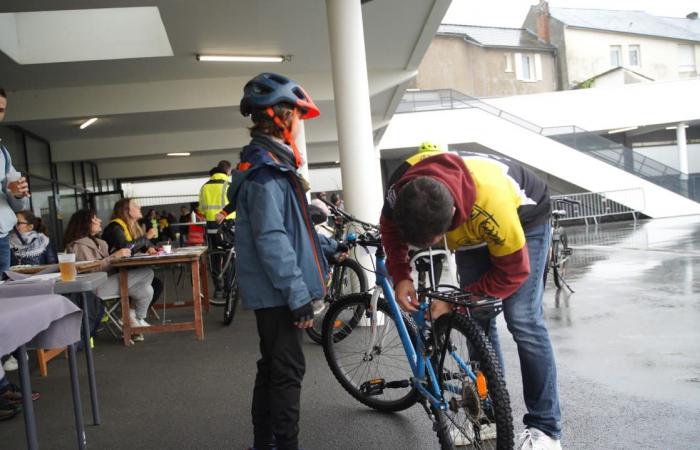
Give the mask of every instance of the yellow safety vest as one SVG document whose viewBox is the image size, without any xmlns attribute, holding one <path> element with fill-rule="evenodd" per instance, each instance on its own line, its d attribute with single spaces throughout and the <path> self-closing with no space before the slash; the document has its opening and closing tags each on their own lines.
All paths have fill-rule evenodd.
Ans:
<svg viewBox="0 0 700 450">
<path fill-rule="evenodd" d="M 199 195 L 199 209 L 203 214 L 208 222 L 216 221 L 216 214 L 220 212 L 228 202 L 227 193 L 230 184 L 228 175 L 221 173 L 216 173 L 211 176 L 209 181 L 202 186 Z M 228 215 L 226 219 L 231 219 L 235 218 L 235 212 Z"/>
</svg>

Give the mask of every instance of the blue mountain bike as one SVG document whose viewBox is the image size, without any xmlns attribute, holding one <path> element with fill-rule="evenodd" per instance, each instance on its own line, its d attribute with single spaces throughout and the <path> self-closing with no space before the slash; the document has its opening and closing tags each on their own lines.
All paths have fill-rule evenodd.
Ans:
<svg viewBox="0 0 700 450">
<path fill-rule="evenodd" d="M 479 323 L 492 319 L 502 310 L 501 299 L 478 297 L 452 286 L 438 286 L 418 289 L 420 304 L 418 312 L 410 315 L 399 308 L 385 268 L 385 256 L 379 234 L 366 233 L 356 239 L 359 246 L 376 248 L 376 286 L 372 291 L 340 297 L 330 306 L 323 323 L 323 344 L 325 357 L 333 374 L 348 393 L 363 404 L 380 411 L 393 412 L 404 410 L 417 403 L 422 405 L 433 424 L 441 449 L 452 450 L 458 448 L 512 450 L 514 437 L 510 401 L 503 375 L 493 348 Z M 430 313 L 430 304 L 434 299 L 452 303 L 454 312 L 433 320 Z M 419 279 L 425 276 L 419 272 Z"/>
</svg>

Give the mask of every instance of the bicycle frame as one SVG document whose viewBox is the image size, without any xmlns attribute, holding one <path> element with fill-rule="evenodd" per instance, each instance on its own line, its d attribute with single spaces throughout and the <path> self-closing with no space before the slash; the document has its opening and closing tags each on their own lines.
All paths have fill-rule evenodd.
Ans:
<svg viewBox="0 0 700 450">
<path fill-rule="evenodd" d="M 389 305 L 398 330 L 400 338 L 410 365 L 413 375 L 411 382 L 421 395 L 429 401 L 433 407 L 443 410 L 448 410 L 448 402 L 442 399 L 442 390 L 438 382 L 435 371 L 429 357 L 425 353 L 424 343 L 421 335 L 426 323 L 425 314 L 429 307 L 429 301 L 421 302 L 419 310 L 411 315 L 418 327 L 419 334 L 416 340 L 416 347 L 412 342 L 389 280 L 386 269 L 383 251 L 380 246 L 376 253 L 377 268 L 376 273 L 376 287 L 373 292 L 370 305 L 370 311 L 372 315 L 372 324 L 371 337 L 366 354 L 370 354 L 375 346 L 377 337 L 377 303 L 382 291 Z M 476 381 L 476 376 L 469 365 L 462 360 L 453 350 L 449 353 L 472 381 Z M 426 379 L 427 374 L 430 379 L 430 384 Z"/>
</svg>

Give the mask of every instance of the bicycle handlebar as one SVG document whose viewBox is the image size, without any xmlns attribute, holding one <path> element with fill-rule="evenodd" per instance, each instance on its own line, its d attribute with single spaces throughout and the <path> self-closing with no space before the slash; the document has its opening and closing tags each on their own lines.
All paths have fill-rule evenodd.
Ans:
<svg viewBox="0 0 700 450">
<path fill-rule="evenodd" d="M 367 230 L 377 230 L 380 228 L 378 226 L 367 222 L 362 221 L 358 219 L 349 213 L 338 207 L 332 203 L 323 199 L 319 199 L 323 202 L 328 206 L 332 213 L 341 217 L 348 222 L 354 222 L 359 224 Z"/>
</svg>

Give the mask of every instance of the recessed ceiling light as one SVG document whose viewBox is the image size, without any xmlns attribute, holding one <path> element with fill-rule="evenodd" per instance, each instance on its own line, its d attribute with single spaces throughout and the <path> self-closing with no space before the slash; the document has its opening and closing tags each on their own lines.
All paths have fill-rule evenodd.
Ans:
<svg viewBox="0 0 700 450">
<path fill-rule="evenodd" d="M 263 62 L 278 63 L 291 60 L 291 56 L 254 56 L 232 55 L 202 55 L 198 54 L 195 58 L 199 61 L 220 62 Z"/>
<path fill-rule="evenodd" d="M 174 152 L 172 153 L 167 153 L 167 156 L 190 156 L 190 152 Z"/>
<path fill-rule="evenodd" d="M 92 118 L 91 118 L 82 123 L 79 128 L 82 130 L 95 123 L 98 119 L 99 118 L 94 117 Z"/>
</svg>

